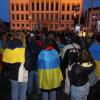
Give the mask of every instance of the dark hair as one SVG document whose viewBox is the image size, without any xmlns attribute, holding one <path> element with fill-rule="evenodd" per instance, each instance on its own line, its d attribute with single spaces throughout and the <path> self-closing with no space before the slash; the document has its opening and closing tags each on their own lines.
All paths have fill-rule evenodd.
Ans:
<svg viewBox="0 0 100 100">
<path fill-rule="evenodd" d="M 79 54 L 79 58 L 78 56 L 77 60 L 82 63 L 83 62 L 93 62 L 93 58 L 91 54 L 88 50 L 84 49 L 82 49 Z"/>
<path fill-rule="evenodd" d="M 53 40 L 51 39 L 46 38 L 43 42 L 43 48 L 46 48 L 48 46 L 53 46 Z"/>
</svg>

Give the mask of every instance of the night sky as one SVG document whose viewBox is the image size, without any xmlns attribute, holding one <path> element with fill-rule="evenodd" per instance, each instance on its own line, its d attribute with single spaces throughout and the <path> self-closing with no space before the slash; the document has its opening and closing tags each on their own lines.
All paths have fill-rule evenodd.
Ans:
<svg viewBox="0 0 100 100">
<path fill-rule="evenodd" d="M 0 18 L 4 21 L 9 21 L 9 17 L 8 8 L 8 1 L 10 0 L 0 0 Z M 93 5 L 93 7 L 100 7 L 100 0 L 94 0 Z M 84 6 L 86 10 L 89 6 L 89 0 L 84 0 Z"/>
</svg>

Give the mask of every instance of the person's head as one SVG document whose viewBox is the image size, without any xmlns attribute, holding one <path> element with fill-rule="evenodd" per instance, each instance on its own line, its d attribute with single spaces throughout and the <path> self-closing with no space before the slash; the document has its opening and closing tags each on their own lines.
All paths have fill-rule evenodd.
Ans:
<svg viewBox="0 0 100 100">
<path fill-rule="evenodd" d="M 53 46 L 53 40 L 51 39 L 46 38 L 43 42 L 43 48 L 45 48 L 49 46 Z"/>
<path fill-rule="evenodd" d="M 83 63 L 87 62 L 91 62 L 93 59 L 91 53 L 85 49 L 84 49 L 80 51 L 79 56 L 78 58 L 79 62 Z"/>
<path fill-rule="evenodd" d="M 23 33 L 19 31 L 18 31 L 14 33 L 14 40 L 17 40 L 21 42 L 23 41 Z"/>
</svg>

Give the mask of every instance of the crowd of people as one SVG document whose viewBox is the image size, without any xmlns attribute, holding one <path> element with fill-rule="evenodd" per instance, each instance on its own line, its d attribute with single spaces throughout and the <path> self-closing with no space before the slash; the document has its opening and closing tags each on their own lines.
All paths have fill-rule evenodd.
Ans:
<svg viewBox="0 0 100 100">
<path fill-rule="evenodd" d="M 35 92 L 42 97 L 42 100 L 57 100 L 56 94 L 59 89 L 62 85 L 61 85 L 63 81 L 63 89 L 64 90 L 62 90 L 65 94 L 70 96 L 70 100 L 87 100 L 87 97 L 89 93 L 90 87 L 94 86 L 99 80 L 100 78 L 100 34 L 95 34 L 94 36 L 90 37 L 89 38 L 87 34 L 85 37 L 79 37 L 78 35 L 71 31 L 55 32 L 49 31 L 51 32 L 45 32 L 39 31 L 41 32 L 37 32 L 13 31 L 15 32 L 1 34 L 0 43 L 0 77 L 3 77 L 7 72 L 8 78 L 6 78 L 10 81 L 11 85 L 11 100 L 27 100 L 27 98 L 30 94 L 34 95 L 34 91 Z M 36 85 L 36 88 L 34 88 L 34 85 Z M 94 81 L 95 78 L 95 83 Z"/>
</svg>

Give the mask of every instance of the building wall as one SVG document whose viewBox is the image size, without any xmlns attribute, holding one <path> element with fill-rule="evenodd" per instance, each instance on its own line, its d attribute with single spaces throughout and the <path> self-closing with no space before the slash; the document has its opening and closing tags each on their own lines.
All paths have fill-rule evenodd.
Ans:
<svg viewBox="0 0 100 100">
<path fill-rule="evenodd" d="M 72 29 L 73 27 L 74 20 L 73 19 L 73 14 L 76 12 L 73 10 L 73 6 L 75 5 L 79 5 L 80 8 L 78 12 L 77 10 L 77 14 L 79 18 L 80 21 L 80 19 L 83 7 L 83 0 L 9 0 L 9 7 L 10 7 L 9 11 L 10 19 L 10 23 L 11 29 L 23 29 L 21 28 L 33 30 L 40 29 L 44 27 L 44 28 L 48 28 L 48 30 L 52 30 L 67 29 Z"/>
<path fill-rule="evenodd" d="M 100 20 L 100 7 L 98 8 L 93 8 L 91 12 L 89 9 L 89 16 L 88 21 L 89 31 L 96 31 L 97 25 L 97 21 Z"/>
</svg>

